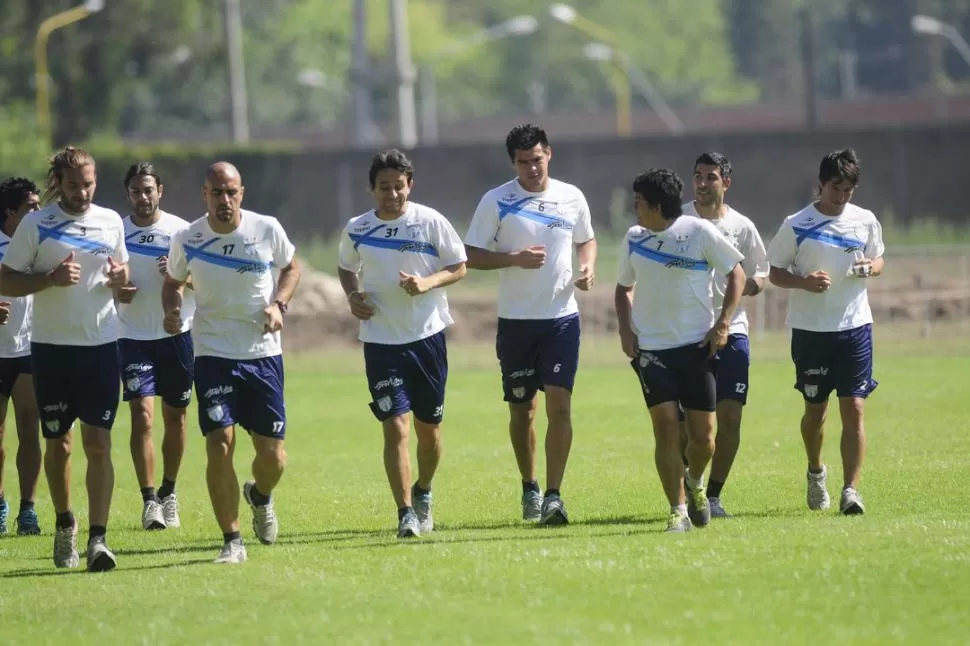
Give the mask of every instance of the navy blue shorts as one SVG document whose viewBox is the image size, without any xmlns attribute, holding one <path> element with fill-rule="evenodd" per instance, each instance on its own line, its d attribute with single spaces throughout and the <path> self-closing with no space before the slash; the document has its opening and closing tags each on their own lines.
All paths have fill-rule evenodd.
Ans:
<svg viewBox="0 0 970 646">
<path fill-rule="evenodd" d="M 399 345 L 364 343 L 365 370 L 372 401 L 369 405 L 376 418 L 382 422 L 410 411 L 418 421 L 428 424 L 439 424 L 443 418 L 443 410 L 448 369 L 445 333 L 442 331 L 429 337 L 410 343 Z"/>
<path fill-rule="evenodd" d="M 748 336 L 741 334 L 730 334 L 726 346 L 718 351 L 716 366 L 716 381 L 717 401 L 726 400 L 733 400 L 738 402 L 742 405 L 746 405 L 749 384 L 750 350 Z"/>
<path fill-rule="evenodd" d="M 196 357 L 194 378 L 198 405 L 199 424 L 203 435 L 215 430 L 238 424 L 251 433 L 276 439 L 284 439 L 286 429 L 286 418 L 284 400 L 284 373 L 282 355 L 246 360 L 238 360 L 207 356 Z"/>
<path fill-rule="evenodd" d="M 67 434 L 76 419 L 90 426 L 110 430 L 115 419 L 120 397 L 120 363 L 117 342 L 95 346 L 78 346 L 31 343 L 31 365 L 35 395 L 40 414 L 43 437 L 54 438 Z"/>
<path fill-rule="evenodd" d="M 667 402 L 679 402 L 683 409 L 711 412 L 715 410 L 717 400 L 715 370 L 717 360 L 708 357 L 708 348 L 692 344 L 669 349 L 649 351 L 640 350 L 637 357 L 631 361 L 631 365 L 638 376 L 644 399 L 648 408 Z"/>
<path fill-rule="evenodd" d="M 12 358 L 0 358 L 0 397 L 8 398 L 11 394 L 15 384 L 20 375 L 30 375 L 32 372 L 30 355 L 24 355 L 24 356 Z"/>
<path fill-rule="evenodd" d="M 123 400 L 128 401 L 138 398 L 158 396 L 167 404 L 175 408 L 185 408 L 190 404 L 194 369 L 194 356 L 191 332 L 185 332 L 174 336 L 153 340 L 118 339 L 122 368 Z"/>
<path fill-rule="evenodd" d="M 556 386 L 572 392 L 578 367 L 580 342 L 580 318 L 578 313 L 556 319 L 498 319 L 496 349 L 502 372 L 504 400 L 511 403 L 522 403 L 531 401 L 539 390 L 543 390 L 545 386 Z"/>
<path fill-rule="evenodd" d="M 835 332 L 820 332 L 792 329 L 791 352 L 796 371 L 796 382 L 794 387 L 802 393 L 805 400 L 811 403 L 821 403 L 827 401 L 832 391 L 836 391 L 838 397 L 853 397 L 866 398 L 879 383 L 872 378 L 873 360 L 872 328 L 870 323 L 850 330 Z"/>
</svg>

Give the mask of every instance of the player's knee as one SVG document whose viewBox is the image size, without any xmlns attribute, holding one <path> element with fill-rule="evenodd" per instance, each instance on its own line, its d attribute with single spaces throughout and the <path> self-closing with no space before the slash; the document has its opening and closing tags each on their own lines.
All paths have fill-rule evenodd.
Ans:
<svg viewBox="0 0 970 646">
<path fill-rule="evenodd" d="M 571 393 L 564 389 L 556 387 L 548 387 L 546 391 L 546 413 L 550 423 L 568 423 L 571 415 Z"/>
<path fill-rule="evenodd" d="M 282 443 L 268 443 L 257 447 L 257 452 L 259 459 L 265 467 L 275 471 L 282 472 L 285 467 L 287 459 L 287 455 Z"/>
<path fill-rule="evenodd" d="M 738 437 L 740 433 L 742 418 L 742 409 L 740 405 L 735 402 L 725 402 L 718 405 L 717 412 L 717 434 L 722 436 L 722 434 L 734 437 Z"/>
<path fill-rule="evenodd" d="M 809 402 L 806 402 L 804 416 L 805 421 L 813 425 L 820 426 L 825 423 L 827 415 L 827 404 L 825 403 L 818 404 Z"/>
<path fill-rule="evenodd" d="M 82 434 L 82 443 L 85 454 L 89 460 L 94 459 L 102 459 L 110 457 L 111 447 L 110 434 L 102 431 L 94 431 Z"/>
<path fill-rule="evenodd" d="M 69 434 L 65 434 L 58 437 L 46 439 L 46 455 L 62 459 L 69 458 L 72 453 L 72 442 Z"/>
<path fill-rule="evenodd" d="M 844 397 L 839 399 L 840 407 L 840 412 L 844 428 L 849 429 L 861 429 L 863 424 L 864 412 L 864 399 L 857 397 Z"/>
<path fill-rule="evenodd" d="M 526 402 L 517 404 L 510 404 L 510 415 L 512 424 L 517 427 L 527 427 L 533 423 L 536 415 L 536 409 L 532 402 Z"/>
<path fill-rule="evenodd" d="M 206 447 L 207 455 L 210 460 L 232 460 L 232 439 L 226 429 L 220 429 L 209 432 L 206 436 Z"/>
<path fill-rule="evenodd" d="M 383 431 L 386 443 L 406 443 L 410 433 L 410 427 L 407 415 L 402 414 L 387 419 L 382 422 Z"/>
</svg>

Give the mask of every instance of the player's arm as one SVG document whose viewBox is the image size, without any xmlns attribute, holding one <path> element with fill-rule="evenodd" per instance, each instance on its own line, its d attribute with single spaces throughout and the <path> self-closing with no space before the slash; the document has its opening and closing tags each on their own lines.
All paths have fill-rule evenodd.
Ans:
<svg viewBox="0 0 970 646">
<path fill-rule="evenodd" d="M 778 287 L 786 289 L 801 289 L 814 293 L 824 292 L 831 284 L 831 278 L 823 271 L 817 271 L 805 276 L 796 275 L 789 268 L 794 266 L 797 253 L 797 247 L 794 232 L 790 223 L 786 220 L 781 226 L 769 245 L 767 252 L 767 259 L 770 265 L 769 276 L 769 281 Z"/>
<path fill-rule="evenodd" d="M 633 328 L 632 315 L 632 300 L 636 277 L 629 250 L 628 236 L 624 236 L 618 255 L 617 276 L 617 283 L 615 288 L 614 303 L 618 324 L 618 330 L 621 341 L 621 347 L 625 355 L 632 359 L 636 357 L 638 349 L 638 343 L 637 336 Z"/>
<path fill-rule="evenodd" d="M 752 279 L 746 279 L 745 272 L 739 262 L 727 275 L 728 279 L 721 311 L 715 323 L 716 328 L 721 327 L 726 332 L 729 328 L 742 297 L 747 287 L 747 281 Z"/>
<path fill-rule="evenodd" d="M 539 268 L 544 264 L 546 253 L 543 245 L 533 245 L 519 251 L 511 252 L 500 252 L 470 245 L 466 243 L 465 248 L 468 257 L 467 266 L 473 269 L 490 270 L 512 267 L 527 269 Z"/>
<path fill-rule="evenodd" d="M 352 314 L 360 320 L 368 320 L 375 314 L 376 310 L 372 304 L 367 300 L 367 294 L 361 288 L 357 271 L 352 271 L 343 267 L 338 267 L 338 276 L 343 290 L 347 298 Z"/>
<path fill-rule="evenodd" d="M 21 297 L 37 293 L 51 287 L 64 287 L 76 284 L 80 281 L 80 266 L 75 260 L 75 255 L 73 250 L 59 265 L 49 272 L 24 272 L 18 271 L 5 264 L 0 267 L 0 295 L 14 297 Z"/>
<path fill-rule="evenodd" d="M 595 238 L 591 238 L 583 242 L 575 245 L 577 256 L 580 276 L 575 282 L 576 287 L 584 291 L 588 290 L 593 286 L 595 279 L 595 265 L 597 257 L 598 246 Z"/>
<path fill-rule="evenodd" d="M 467 274 L 466 262 L 459 262 L 445 267 L 439 271 L 425 277 L 399 272 L 400 281 L 399 286 L 412 296 L 426 293 L 436 288 L 446 287 L 458 281 Z"/>
<path fill-rule="evenodd" d="M 283 309 L 287 306 L 291 300 L 299 283 L 301 275 L 301 264 L 298 259 L 294 256 L 288 265 L 282 268 L 279 275 L 275 294 L 273 298 L 273 303 L 282 303 Z"/>
</svg>

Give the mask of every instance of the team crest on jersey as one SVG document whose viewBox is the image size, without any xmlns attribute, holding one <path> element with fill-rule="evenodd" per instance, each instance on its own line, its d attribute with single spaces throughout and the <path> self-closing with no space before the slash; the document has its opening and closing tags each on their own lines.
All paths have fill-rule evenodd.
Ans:
<svg viewBox="0 0 970 646">
<path fill-rule="evenodd" d="M 214 422 L 219 422 L 223 419 L 224 415 L 224 409 L 222 405 L 217 405 L 207 408 L 207 414 L 210 420 Z"/>
<path fill-rule="evenodd" d="M 675 247 L 678 253 L 684 254 L 688 252 L 689 244 L 689 236 L 684 235 L 680 235 L 675 237 Z"/>
<path fill-rule="evenodd" d="M 385 396 L 377 399 L 377 405 L 380 410 L 385 413 L 391 411 L 391 400 L 390 396 Z"/>
<path fill-rule="evenodd" d="M 410 239 L 415 240 L 421 237 L 421 224 L 409 224 L 406 228 L 407 235 Z"/>
</svg>

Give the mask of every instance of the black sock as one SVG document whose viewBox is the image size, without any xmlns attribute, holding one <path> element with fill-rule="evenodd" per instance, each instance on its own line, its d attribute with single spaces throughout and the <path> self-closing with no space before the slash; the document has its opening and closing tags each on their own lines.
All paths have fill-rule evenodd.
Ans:
<svg viewBox="0 0 970 646">
<path fill-rule="evenodd" d="M 58 513 L 56 516 L 55 524 L 57 528 L 72 528 L 76 522 L 72 511 L 68 510 L 69 511 Z"/>
<path fill-rule="evenodd" d="M 144 487 L 140 489 L 144 502 L 153 501 L 160 502 L 154 487 Z"/>
<path fill-rule="evenodd" d="M 408 513 L 413 513 L 413 508 L 409 506 L 405 506 L 398 509 L 398 513 L 399 521 Z"/>
<path fill-rule="evenodd" d="M 89 529 L 89 540 L 99 537 L 106 537 L 106 526 L 99 526 L 91 525 Z"/>
<path fill-rule="evenodd" d="M 4 494 L 0 494 L 0 506 L 2 506 L 2 504 L 5 500 L 5 498 Z"/>
<path fill-rule="evenodd" d="M 234 541 L 241 540 L 241 534 L 238 530 L 237 531 L 224 533 L 224 542 L 227 543 Z"/>
<path fill-rule="evenodd" d="M 541 491 L 537 480 L 533 480 L 529 481 L 523 481 L 522 483 L 523 493 L 527 493 L 532 492 L 537 493 L 541 493 Z"/>
<path fill-rule="evenodd" d="M 815 469 L 809 468 L 809 472 L 815 475 L 818 475 L 824 472 L 824 467 L 817 469 Z"/>
<path fill-rule="evenodd" d="M 175 493 L 175 482 L 167 479 L 163 479 L 162 485 L 158 489 L 157 494 L 160 499 L 164 499 L 171 495 Z"/>
<path fill-rule="evenodd" d="M 720 481 L 710 479 L 707 485 L 706 494 L 708 498 L 719 498 L 722 489 L 725 483 Z"/>
<path fill-rule="evenodd" d="M 258 506 L 264 506 L 270 502 L 270 497 L 259 492 L 255 485 L 250 489 L 250 499 L 253 505 Z"/>
<path fill-rule="evenodd" d="M 560 492 L 559 489 L 547 489 L 545 493 L 544 497 L 548 498 L 553 496 L 558 497 L 560 496 Z"/>
<path fill-rule="evenodd" d="M 415 482 L 412 488 L 412 496 L 419 496 L 426 495 L 431 493 L 431 488 L 423 489 Z"/>
<path fill-rule="evenodd" d="M 22 513 L 25 511 L 34 509 L 35 503 L 29 500 L 23 500 L 23 498 L 20 502 L 20 512 Z"/>
</svg>

